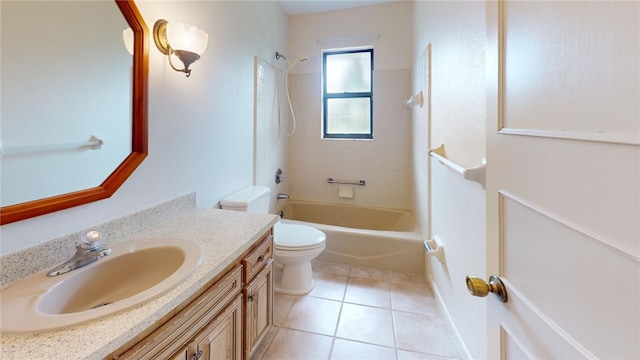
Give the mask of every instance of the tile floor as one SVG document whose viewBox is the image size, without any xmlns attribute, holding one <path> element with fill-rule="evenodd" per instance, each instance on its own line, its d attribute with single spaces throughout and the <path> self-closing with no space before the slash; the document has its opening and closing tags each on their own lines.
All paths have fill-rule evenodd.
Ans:
<svg viewBox="0 0 640 360">
<path fill-rule="evenodd" d="M 315 289 L 307 295 L 299 296 L 276 294 L 274 302 L 274 326 L 263 343 L 263 347 L 257 351 L 257 357 L 266 360 L 302 359 L 306 360 L 323 359 L 419 359 L 448 360 L 461 358 L 455 338 L 441 313 L 432 291 L 424 277 L 414 275 L 315 261 L 313 265 Z"/>
</svg>

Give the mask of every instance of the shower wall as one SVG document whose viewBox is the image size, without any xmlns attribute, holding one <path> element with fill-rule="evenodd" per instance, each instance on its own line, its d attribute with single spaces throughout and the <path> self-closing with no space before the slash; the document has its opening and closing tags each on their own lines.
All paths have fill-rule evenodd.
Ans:
<svg viewBox="0 0 640 360">
<path fill-rule="evenodd" d="M 284 71 L 273 64 L 258 57 L 254 57 L 254 64 L 254 185 L 268 186 L 271 190 L 270 212 L 273 212 L 278 205 L 276 197 L 278 192 L 289 193 L 289 181 L 284 181 L 279 184 L 274 183 L 276 170 L 280 168 L 286 176 L 288 172 L 287 159 L 287 139 L 279 130 L 279 123 L 286 124 L 288 120 L 288 115 L 285 106 L 289 106 L 284 101 Z"/>
<path fill-rule="evenodd" d="M 302 74 L 290 76 L 294 107 L 297 113 L 297 132 L 289 139 L 290 191 L 293 198 L 406 209 L 411 208 L 410 145 L 410 126 L 409 109 L 402 103 L 409 96 L 410 74 L 409 70 L 376 70 L 374 74 L 374 140 L 321 140 L 321 99 L 320 74 Z M 329 177 L 341 180 L 366 180 L 366 186 L 354 186 L 353 198 L 338 198 L 338 185 L 326 183 Z"/>
<path fill-rule="evenodd" d="M 305 56 L 310 59 L 292 70 L 288 78 L 297 124 L 297 132 L 289 139 L 288 154 L 290 195 L 294 198 L 406 209 L 412 207 L 411 113 L 411 109 L 403 104 L 411 94 L 412 36 L 411 18 L 412 2 L 401 1 L 340 11 L 294 16 L 289 17 L 289 44 L 290 58 Z M 322 125 L 321 92 L 321 62 L 323 50 L 373 45 L 374 53 L 374 107 L 373 112 L 374 140 L 325 140 L 321 138 Z M 354 198 L 338 198 L 338 185 L 326 183 L 329 177 L 342 180 L 366 180 L 366 186 L 354 186 Z"/>
</svg>

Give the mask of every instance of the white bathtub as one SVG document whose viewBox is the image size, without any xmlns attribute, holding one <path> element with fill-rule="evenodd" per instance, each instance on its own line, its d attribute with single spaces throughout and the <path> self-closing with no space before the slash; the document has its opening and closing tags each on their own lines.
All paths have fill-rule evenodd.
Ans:
<svg viewBox="0 0 640 360">
<path fill-rule="evenodd" d="M 316 228 L 324 232 L 327 237 L 326 250 L 316 259 L 324 261 L 409 273 L 424 274 L 424 258 L 425 254 L 422 236 L 419 232 L 411 213 L 407 211 L 317 202 L 313 202 L 294 200 L 288 200 L 278 211 L 283 213 L 283 222 L 305 224 Z"/>
</svg>

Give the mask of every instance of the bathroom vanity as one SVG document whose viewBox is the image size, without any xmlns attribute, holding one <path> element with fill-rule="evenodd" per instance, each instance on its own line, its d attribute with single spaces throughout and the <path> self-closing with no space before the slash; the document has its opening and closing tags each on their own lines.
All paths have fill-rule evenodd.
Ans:
<svg viewBox="0 0 640 360">
<path fill-rule="evenodd" d="M 277 220 L 275 215 L 246 213 L 213 209 L 192 209 L 143 231 L 117 240 L 117 242 L 166 236 L 191 240 L 202 247 L 202 264 L 183 283 L 140 306 L 87 323 L 56 331 L 24 334 L 2 334 L 0 352 L 2 359 L 44 358 L 63 359 L 249 359 L 272 326 L 273 292 L 273 237 L 272 228 Z"/>
<path fill-rule="evenodd" d="M 108 357 L 111 359 L 180 359 L 197 360 L 248 359 L 272 324 L 273 300 L 273 264 L 273 240 L 272 231 L 268 231 L 246 255 L 235 260 L 232 264 L 232 268 L 194 300 L 149 335 L 122 353 L 117 351 Z M 128 348 L 129 344 L 122 347 Z"/>
</svg>

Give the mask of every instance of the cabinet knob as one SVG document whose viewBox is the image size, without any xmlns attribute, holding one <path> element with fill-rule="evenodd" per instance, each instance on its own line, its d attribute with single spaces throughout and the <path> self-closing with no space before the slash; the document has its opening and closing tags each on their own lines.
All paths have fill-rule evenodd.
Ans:
<svg viewBox="0 0 640 360">
<path fill-rule="evenodd" d="M 200 360 L 204 352 L 202 351 L 204 350 L 199 350 L 197 353 L 193 354 L 192 359 L 193 360 Z"/>
<path fill-rule="evenodd" d="M 260 255 L 258 258 L 258 262 L 262 262 L 264 259 L 264 255 Z"/>
<path fill-rule="evenodd" d="M 254 299 L 254 294 L 252 294 L 248 296 L 248 300 L 251 301 L 255 300 Z"/>
</svg>

